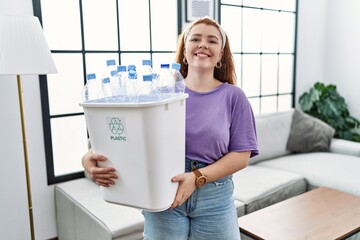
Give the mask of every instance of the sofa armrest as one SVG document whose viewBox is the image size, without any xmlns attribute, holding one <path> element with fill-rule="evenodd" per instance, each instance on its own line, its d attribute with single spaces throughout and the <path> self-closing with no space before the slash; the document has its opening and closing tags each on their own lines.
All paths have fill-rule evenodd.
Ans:
<svg viewBox="0 0 360 240">
<path fill-rule="evenodd" d="M 333 138 L 330 145 L 330 152 L 356 156 L 360 157 L 360 142 L 356 142 L 342 139 L 334 138 Z"/>
</svg>

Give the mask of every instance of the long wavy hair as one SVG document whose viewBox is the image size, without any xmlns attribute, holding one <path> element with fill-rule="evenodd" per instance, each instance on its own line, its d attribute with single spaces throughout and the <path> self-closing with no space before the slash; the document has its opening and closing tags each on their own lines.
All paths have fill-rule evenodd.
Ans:
<svg viewBox="0 0 360 240">
<path fill-rule="evenodd" d="M 228 37 L 226 37 L 226 41 L 223 54 L 221 61 L 222 65 L 220 68 L 214 68 L 214 78 L 222 82 L 226 82 L 230 84 L 236 85 L 236 77 L 235 66 L 232 53 L 230 47 Z M 188 65 L 183 62 L 184 56 L 184 52 L 185 42 L 184 35 L 189 31 L 196 25 L 201 24 L 212 25 L 219 29 L 220 33 L 219 24 L 215 21 L 207 17 L 203 17 L 195 20 L 179 35 L 178 40 L 178 44 L 176 53 L 175 58 L 175 62 L 180 63 L 181 65 L 180 71 L 185 78 L 188 73 Z"/>
</svg>

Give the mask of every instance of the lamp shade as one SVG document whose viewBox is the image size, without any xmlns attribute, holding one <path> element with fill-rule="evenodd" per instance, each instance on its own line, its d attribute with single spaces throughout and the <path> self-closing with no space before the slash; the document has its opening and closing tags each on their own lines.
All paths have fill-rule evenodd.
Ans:
<svg viewBox="0 0 360 240">
<path fill-rule="evenodd" d="M 0 15 L 0 75 L 20 75 L 33 74 L 39 75 L 58 72 L 52 58 L 51 53 L 46 42 L 38 17 L 27 15 Z"/>
</svg>

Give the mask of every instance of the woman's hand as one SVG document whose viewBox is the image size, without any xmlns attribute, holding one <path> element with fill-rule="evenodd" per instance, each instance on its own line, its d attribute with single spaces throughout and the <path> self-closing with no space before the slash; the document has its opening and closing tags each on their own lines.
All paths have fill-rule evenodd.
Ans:
<svg viewBox="0 0 360 240">
<path fill-rule="evenodd" d="M 118 177 L 115 172 L 117 171 L 114 168 L 110 167 L 98 167 L 97 164 L 98 161 L 104 161 L 108 159 L 105 156 L 97 154 L 94 154 L 91 149 L 83 156 L 82 160 L 82 164 L 84 168 L 88 173 L 91 178 L 99 185 L 103 186 L 104 187 L 110 187 L 108 186 L 113 185 L 116 183 L 112 180 L 118 178 Z"/>
<path fill-rule="evenodd" d="M 192 171 L 187 173 L 183 173 L 176 176 L 172 178 L 172 182 L 178 182 L 179 186 L 173 203 L 172 204 L 170 208 L 174 208 L 183 204 L 195 190 L 196 189 L 195 180 L 195 175 Z"/>
</svg>

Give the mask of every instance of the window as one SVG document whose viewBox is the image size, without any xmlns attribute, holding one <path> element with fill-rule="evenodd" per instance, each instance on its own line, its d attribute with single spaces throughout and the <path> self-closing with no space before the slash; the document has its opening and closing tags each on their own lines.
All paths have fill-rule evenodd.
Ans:
<svg viewBox="0 0 360 240">
<path fill-rule="evenodd" d="M 43 26 L 45 35 L 58 70 L 58 74 L 42 76 L 40 80 L 47 168 L 48 184 L 52 184 L 78 178 L 84 175 L 80 160 L 87 149 L 87 132 L 82 108 L 79 104 L 81 100 L 81 91 L 85 82 L 86 73 L 95 73 L 100 76 L 105 68 L 106 59 L 115 59 L 118 65 L 141 64 L 142 59 L 151 59 L 154 68 L 159 67 L 161 63 L 169 63 L 173 61 L 178 37 L 184 23 L 182 9 L 184 5 L 182 0 L 139 0 L 135 1 L 125 0 L 77 0 L 33 0 L 34 12 Z M 215 14 L 229 36 L 235 60 L 239 87 L 243 88 L 250 100 L 256 114 L 287 109 L 293 107 L 296 15 L 296 0 L 281 1 L 237 0 L 215 0 Z"/>
<path fill-rule="evenodd" d="M 297 4 L 296 0 L 289 0 L 285 1 L 271 0 L 262 1 L 258 0 L 222 0 L 220 6 L 220 14 L 221 24 L 229 37 L 231 46 L 234 56 L 238 81 L 238 86 L 244 90 L 248 97 L 252 105 L 255 114 L 279 111 L 289 109 L 294 105 L 294 101 L 295 47 L 296 13 Z"/>
</svg>

